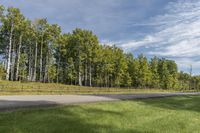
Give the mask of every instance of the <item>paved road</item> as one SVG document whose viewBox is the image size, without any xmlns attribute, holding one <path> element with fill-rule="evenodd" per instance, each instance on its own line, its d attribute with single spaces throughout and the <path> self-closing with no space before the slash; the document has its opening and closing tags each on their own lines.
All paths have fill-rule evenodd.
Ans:
<svg viewBox="0 0 200 133">
<path fill-rule="evenodd" d="M 138 99 L 151 98 L 155 98 L 172 96 L 187 95 L 200 95 L 200 93 L 152 93 L 146 94 L 142 93 L 144 94 L 114 94 L 94 95 L 42 95 L 22 96 L 0 96 L 0 111 L 3 111 L 15 109 L 29 107 L 39 107 L 48 106 L 63 105 L 78 104 L 82 103 L 99 102 L 109 101 L 124 100 Z"/>
</svg>

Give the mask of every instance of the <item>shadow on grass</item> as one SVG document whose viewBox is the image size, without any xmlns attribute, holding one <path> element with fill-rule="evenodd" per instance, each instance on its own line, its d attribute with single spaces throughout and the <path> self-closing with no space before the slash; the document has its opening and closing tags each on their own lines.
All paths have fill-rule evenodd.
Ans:
<svg viewBox="0 0 200 133">
<path fill-rule="evenodd" d="M 147 106 L 159 107 L 160 108 L 174 110 L 180 110 L 200 112 L 200 96 L 178 96 L 174 97 L 160 98 L 145 99 L 141 100 L 136 100 L 140 102 L 141 102 Z"/>
<path fill-rule="evenodd" d="M 98 119 L 102 117 L 109 116 L 113 117 L 118 116 L 120 117 L 122 115 L 119 113 L 114 111 L 92 108 L 85 108 L 81 106 L 68 106 L 66 107 L 60 107 L 44 109 L 45 108 L 26 110 L 21 110 L 13 112 L 8 112 L 0 113 L 0 132 L 11 133 L 99 133 L 104 132 L 109 133 L 113 132 L 124 133 L 130 133 L 135 132 L 135 131 L 127 129 L 120 129 L 116 127 L 111 123 L 106 123 L 102 121 L 102 123 L 98 121 L 97 123 L 95 119 Z"/>
<path fill-rule="evenodd" d="M 54 102 L 48 101 L 25 101 L 9 100 L 0 100 L 0 112 L 12 111 L 24 108 L 28 108 L 43 107 L 48 107 L 57 106 L 58 104 Z"/>
</svg>

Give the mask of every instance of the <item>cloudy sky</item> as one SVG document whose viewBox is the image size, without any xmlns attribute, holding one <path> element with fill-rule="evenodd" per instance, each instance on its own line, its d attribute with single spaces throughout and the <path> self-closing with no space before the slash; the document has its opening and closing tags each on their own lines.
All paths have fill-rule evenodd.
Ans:
<svg viewBox="0 0 200 133">
<path fill-rule="evenodd" d="M 189 72 L 189 66 L 193 64 L 193 74 L 200 74 L 200 4 L 200 0 L 55 0 L 0 0 L 0 4 L 7 6 L 12 6 L 20 8 L 24 15 L 30 19 L 41 18 L 47 18 L 50 23 L 56 23 L 60 25 L 64 32 L 69 32 L 77 27 L 93 30 L 93 32 L 99 36 L 100 42 L 105 43 L 115 44 L 122 48 L 128 52 L 132 52 L 136 57 L 139 53 L 143 53 L 149 57 L 155 56 L 168 58 L 175 60 L 178 64 L 180 69 Z"/>
</svg>

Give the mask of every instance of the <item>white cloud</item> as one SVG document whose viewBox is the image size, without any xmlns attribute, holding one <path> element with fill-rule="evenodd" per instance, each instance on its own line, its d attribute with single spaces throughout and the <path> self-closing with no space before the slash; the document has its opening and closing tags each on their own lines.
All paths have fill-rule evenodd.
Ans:
<svg viewBox="0 0 200 133">
<path fill-rule="evenodd" d="M 144 46 L 151 45 L 157 42 L 161 41 L 160 38 L 155 37 L 150 35 L 147 35 L 143 40 L 139 41 L 135 41 L 135 40 L 124 43 L 124 41 L 121 45 L 121 47 L 125 49 L 126 50 L 130 50 L 128 51 L 133 50 L 137 50 L 137 48 Z"/>
<path fill-rule="evenodd" d="M 184 65 L 189 63 L 193 64 L 195 69 L 200 68 L 200 12 L 200 1 L 194 0 L 178 0 L 180 1 L 170 3 L 166 6 L 165 11 L 166 9 L 166 14 L 153 17 L 147 22 L 149 23 L 137 24 L 140 26 L 154 26 L 156 32 L 146 35 L 143 39 L 139 40 L 133 40 L 128 42 L 124 42 L 121 46 L 123 48 L 130 51 L 135 51 L 142 48 L 147 48 L 150 50 L 145 54 L 150 55 L 154 55 L 171 58 L 175 58 L 181 69 Z M 198 61 L 194 61 L 194 57 L 198 57 L 199 55 Z"/>
</svg>

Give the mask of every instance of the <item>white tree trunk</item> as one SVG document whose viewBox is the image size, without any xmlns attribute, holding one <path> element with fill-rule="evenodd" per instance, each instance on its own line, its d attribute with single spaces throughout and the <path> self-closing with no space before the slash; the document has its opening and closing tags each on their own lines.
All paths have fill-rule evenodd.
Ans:
<svg viewBox="0 0 200 133">
<path fill-rule="evenodd" d="M 57 66 L 58 64 L 57 69 L 57 84 L 59 81 L 60 69 L 60 57 L 59 55 L 59 60 Z"/>
<path fill-rule="evenodd" d="M 60 51 L 61 51 L 60 48 L 61 50 L 60 45 L 59 43 L 59 54 L 58 52 L 59 56 L 57 67 L 57 84 L 59 81 L 60 69 L 61 56 Z"/>
<path fill-rule="evenodd" d="M 88 70 L 87 63 L 86 61 L 85 68 L 85 86 L 89 85 L 88 84 L 87 80 L 88 82 L 88 75 L 87 77 L 88 73 L 87 74 Z"/>
<path fill-rule="evenodd" d="M 89 85 L 91 88 L 92 84 L 92 72 L 91 63 L 90 61 L 89 68 Z"/>
<path fill-rule="evenodd" d="M 14 27 L 13 23 L 11 26 L 9 41 L 8 57 L 7 66 L 6 76 L 6 80 L 9 80 L 10 78 L 10 73 L 11 61 L 11 57 L 12 43 L 12 38 Z"/>
<path fill-rule="evenodd" d="M 12 47 L 12 48 L 11 52 L 12 50 L 11 55 L 11 62 L 10 75 L 10 80 L 13 81 L 14 79 L 14 73 L 15 63 L 16 57 L 16 53 L 14 53 L 14 47 Z"/>
<path fill-rule="evenodd" d="M 18 80 L 19 70 L 19 65 L 21 52 L 22 36 L 21 34 L 20 39 L 18 49 L 17 61 L 16 74 L 15 80 L 17 81 Z"/>
<path fill-rule="evenodd" d="M 40 56 L 40 82 L 44 81 L 43 80 L 42 70 L 43 64 L 43 41 L 42 39 L 41 47 L 40 51 L 41 49 Z"/>
<path fill-rule="evenodd" d="M 80 69 L 78 73 L 78 77 L 79 81 L 78 79 L 79 85 L 80 86 L 82 86 L 82 81 Z"/>
<path fill-rule="evenodd" d="M 81 65 L 80 52 L 80 47 L 79 45 L 78 58 L 78 82 L 79 86 L 82 86 L 82 78 L 81 75 L 82 77 L 81 72 Z"/>
<path fill-rule="evenodd" d="M 34 65 L 33 80 L 35 82 L 36 81 L 36 77 L 37 65 L 37 58 L 38 44 L 36 40 L 35 54 L 35 59 L 34 62 L 35 60 Z"/>
<path fill-rule="evenodd" d="M 29 61 L 29 66 L 28 71 L 29 69 L 28 77 L 28 81 L 31 81 L 32 77 L 32 63 L 31 65 L 32 61 L 32 50 L 30 45 L 29 47 L 29 56 L 28 63 Z"/>
<path fill-rule="evenodd" d="M 44 69 L 45 72 L 44 77 L 44 81 L 47 82 L 48 82 L 48 75 L 49 61 L 49 57 L 48 53 L 47 53 L 45 65 L 45 71 Z"/>
</svg>

